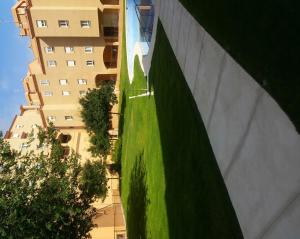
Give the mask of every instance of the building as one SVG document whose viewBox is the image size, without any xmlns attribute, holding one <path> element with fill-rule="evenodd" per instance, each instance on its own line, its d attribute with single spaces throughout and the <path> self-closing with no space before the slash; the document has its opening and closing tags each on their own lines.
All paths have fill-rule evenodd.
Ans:
<svg viewBox="0 0 300 239">
<path fill-rule="evenodd" d="M 23 81 L 24 90 L 28 106 L 21 106 L 21 114 L 15 117 L 5 137 L 14 149 L 20 149 L 25 153 L 31 150 L 42 150 L 37 147 L 38 143 L 36 137 L 38 126 L 45 127 L 52 121 L 59 132 L 59 136 L 67 154 L 72 150 L 81 155 L 82 161 L 93 158 L 88 151 L 89 145 L 89 136 L 80 117 L 80 108 L 79 99 L 86 94 L 89 89 L 100 87 L 104 82 L 111 81 L 115 82 L 115 89 L 117 94 L 120 71 L 121 54 L 119 50 L 121 35 L 123 0 L 18 0 L 12 8 L 12 14 L 17 26 L 20 30 L 20 35 L 30 37 L 30 45 L 35 59 L 29 65 L 28 72 Z M 104 202 L 100 201 L 95 203 L 97 210 L 95 222 L 98 226 L 91 232 L 92 238 L 112 238 L 121 239 L 126 237 L 126 228 L 120 200 L 118 180 L 114 174 L 107 172 L 109 180 L 108 185 L 108 195 Z M 113 140 L 118 133 L 118 114 L 112 114 L 112 119 L 110 132 Z M 118 106 L 114 105 L 112 112 L 118 112 Z M 33 136 L 34 140 L 30 144 L 26 142 Z"/>
<path fill-rule="evenodd" d="M 31 151 L 43 150 L 38 147 L 39 146 L 39 142 L 37 138 L 38 126 L 44 127 L 39 107 L 34 106 L 20 106 L 20 115 L 16 116 L 13 120 L 9 129 L 6 133 L 4 137 L 10 144 L 13 149 L 20 151 L 24 154 Z"/>
<path fill-rule="evenodd" d="M 33 151 L 36 153 L 48 150 L 45 147 L 39 148 L 39 141 L 37 137 L 37 134 L 39 130 L 39 127 L 44 128 L 47 126 L 43 120 L 41 111 L 38 106 L 20 106 L 20 114 L 16 116 L 13 120 L 9 129 L 6 133 L 4 137 L 6 141 L 10 143 L 11 148 L 19 151 L 23 154 Z M 62 144 L 65 148 L 65 152 L 66 156 L 70 154 L 71 150 L 78 154 L 80 154 L 83 160 L 93 158 L 88 151 L 89 141 L 89 136 L 87 132 L 83 129 L 59 129 L 58 133 L 58 137 Z"/>
<path fill-rule="evenodd" d="M 122 26 L 121 9 L 124 2 L 117 0 L 42 0 L 18 0 L 12 8 L 12 13 L 21 35 L 30 38 L 30 45 L 35 59 L 29 65 L 28 74 L 24 77 L 23 84 L 28 106 L 38 108 L 44 127 L 51 121 L 61 131 L 65 134 L 70 135 L 74 142 L 72 149 L 81 154 L 83 159 L 91 157 L 87 154 L 88 142 L 83 135 L 85 135 L 84 125 L 81 119 L 79 99 L 85 95 L 89 89 L 101 86 L 105 81 L 115 81 L 115 89 L 117 93 L 120 68 L 119 40 L 122 32 L 118 29 Z M 113 141 L 118 134 L 118 114 L 111 114 L 111 133 Z M 118 106 L 114 105 L 111 113 L 118 112 Z"/>
<path fill-rule="evenodd" d="M 31 41 L 31 48 L 35 58 L 29 66 L 29 70 L 23 82 L 28 105 L 40 107 L 44 123 L 51 121 L 59 128 L 84 128 L 79 114 L 80 106 L 78 102 L 80 97 L 84 96 L 89 88 L 99 87 L 103 81 L 117 81 L 119 68 L 118 61 L 119 43 L 120 7 L 119 0 L 50 0 L 18 0 L 12 10 L 14 20 L 20 30 L 20 35 L 29 37 Z"/>
</svg>

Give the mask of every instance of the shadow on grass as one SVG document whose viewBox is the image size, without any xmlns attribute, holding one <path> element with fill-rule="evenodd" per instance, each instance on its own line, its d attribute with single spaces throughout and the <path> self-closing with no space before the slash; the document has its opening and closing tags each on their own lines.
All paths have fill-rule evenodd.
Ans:
<svg viewBox="0 0 300 239">
<path fill-rule="evenodd" d="M 172 50 L 161 23 L 158 23 L 156 44 L 153 56 L 150 74 L 151 79 L 155 92 L 155 101 L 157 108 L 157 112 L 161 141 L 166 182 L 166 193 L 165 197 L 167 209 L 169 232 L 169 238 L 176 239 L 188 238 L 217 239 L 241 239 L 243 236 L 234 210 L 229 197 L 226 187 L 219 169 L 203 122 L 198 110 L 195 102 Z"/>
<path fill-rule="evenodd" d="M 136 158 L 131 174 L 129 190 L 129 194 L 127 202 L 127 230 L 128 238 L 133 239 L 145 239 L 147 236 L 146 225 L 147 219 L 146 212 L 148 203 L 149 205 L 149 201 L 147 198 L 146 173 L 144 162 L 144 157 L 143 152 Z"/>
<path fill-rule="evenodd" d="M 300 85 L 299 80 L 300 70 L 299 66 L 300 58 L 300 17 L 299 13 L 300 5 L 300 1 L 274 1 L 270 0 L 262 1 L 257 0 L 247 1 L 234 0 L 226 1 L 198 0 L 179 0 L 191 13 L 214 39 L 218 41 L 235 60 L 271 95 L 288 115 L 297 128 L 298 133 L 300 133 Z"/>
</svg>

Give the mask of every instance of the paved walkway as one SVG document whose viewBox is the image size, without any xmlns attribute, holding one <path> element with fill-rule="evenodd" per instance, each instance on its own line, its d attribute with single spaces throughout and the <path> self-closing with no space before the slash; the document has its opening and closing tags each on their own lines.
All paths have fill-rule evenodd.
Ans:
<svg viewBox="0 0 300 239">
<path fill-rule="evenodd" d="M 168 37 L 173 50 L 203 119 L 212 147 L 238 217 L 245 239 L 262 239 L 297 238 L 300 234 L 300 229 L 297 225 L 300 217 L 300 162 L 299 158 L 300 150 L 300 137 L 292 123 L 274 100 L 256 82 L 203 28 L 177 0 L 161 0 L 156 2 L 156 23 L 159 16 Z M 149 72 L 156 34 L 153 34 L 153 39 L 148 56 L 143 59 L 145 72 Z"/>
</svg>

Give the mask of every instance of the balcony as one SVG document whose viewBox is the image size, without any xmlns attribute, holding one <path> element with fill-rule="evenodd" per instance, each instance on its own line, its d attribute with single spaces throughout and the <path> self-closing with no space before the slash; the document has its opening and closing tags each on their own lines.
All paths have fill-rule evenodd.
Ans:
<svg viewBox="0 0 300 239">
<path fill-rule="evenodd" d="M 101 87 L 101 86 L 106 84 L 109 83 L 115 84 L 117 77 L 117 75 L 115 74 L 98 74 L 95 78 L 95 83 L 96 87 Z"/>
<path fill-rule="evenodd" d="M 111 9 L 104 9 L 104 10 L 101 16 L 102 28 L 103 35 L 106 42 L 116 42 L 118 41 L 119 29 L 119 13 L 117 10 Z"/>
<path fill-rule="evenodd" d="M 120 1 L 122 0 L 102 0 L 100 1 L 102 6 L 101 7 L 101 11 L 106 10 L 120 10 Z"/>
<path fill-rule="evenodd" d="M 29 105 L 34 106 L 40 106 L 41 104 L 40 98 L 38 93 L 34 92 L 27 92 L 26 91 L 25 96 Z"/>
<path fill-rule="evenodd" d="M 115 46 L 107 45 L 104 50 L 103 56 L 103 60 L 105 65 L 107 69 L 113 68 L 117 68 L 118 49 L 118 46 Z"/>
<path fill-rule="evenodd" d="M 104 39 L 105 37 L 108 41 L 113 38 L 114 40 L 114 38 L 118 38 L 118 27 L 103 27 L 103 31 Z"/>
<path fill-rule="evenodd" d="M 19 0 L 11 9 L 14 20 L 14 21 L 19 29 L 20 29 L 20 35 L 23 36 L 32 36 L 31 32 L 31 28 L 28 17 L 27 12 L 28 5 L 27 4 L 25 0 Z"/>
<path fill-rule="evenodd" d="M 34 75 L 43 74 L 43 69 L 41 64 L 39 60 L 37 59 L 34 60 L 34 61 L 29 64 L 29 71 L 31 75 Z"/>
<path fill-rule="evenodd" d="M 23 83 L 24 88 L 26 92 L 35 92 L 37 91 L 34 81 L 33 76 L 28 73 L 26 77 L 24 78 Z"/>
</svg>

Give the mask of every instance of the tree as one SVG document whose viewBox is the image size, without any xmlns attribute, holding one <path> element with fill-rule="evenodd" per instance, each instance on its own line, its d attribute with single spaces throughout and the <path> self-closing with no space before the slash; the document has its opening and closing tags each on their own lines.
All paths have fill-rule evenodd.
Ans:
<svg viewBox="0 0 300 239">
<path fill-rule="evenodd" d="M 35 155 L 33 151 L 24 155 L 11 149 L 9 144 L 0 137 L 0 238 L 31 238 L 35 239 L 44 238 L 89 238 L 89 232 L 93 227 L 92 219 L 97 210 L 90 205 L 99 198 L 104 199 L 107 192 L 106 183 L 107 183 L 105 166 L 99 162 L 88 162 L 81 167 L 79 156 L 73 153 L 69 156 L 64 156 L 64 151 L 57 137 L 57 132 L 51 124 L 48 129 L 44 131 L 40 129 L 39 136 L 43 145 L 51 151 L 48 153 L 43 152 Z"/>
<path fill-rule="evenodd" d="M 109 152 L 111 148 L 110 140 L 108 131 L 110 127 L 110 111 L 113 105 L 117 103 L 117 98 L 114 93 L 114 89 L 113 84 L 107 83 L 100 88 L 89 90 L 86 96 L 80 99 L 80 103 L 82 107 L 81 115 L 86 128 L 90 135 L 90 141 L 92 145 L 89 150 L 91 151 L 94 156 L 106 156 Z"/>
</svg>

